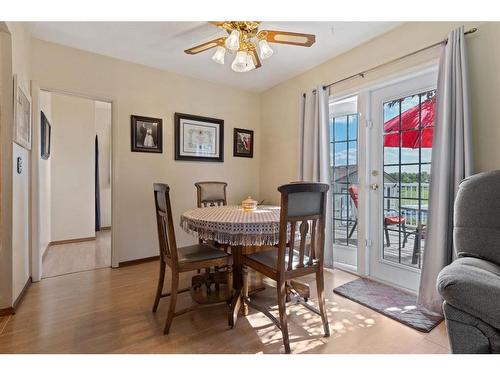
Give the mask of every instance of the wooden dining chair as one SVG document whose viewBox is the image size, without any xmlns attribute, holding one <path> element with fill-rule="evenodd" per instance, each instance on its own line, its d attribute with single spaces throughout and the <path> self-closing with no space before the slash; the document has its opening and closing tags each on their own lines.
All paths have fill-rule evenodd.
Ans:
<svg viewBox="0 0 500 375">
<path fill-rule="evenodd" d="M 200 209 L 202 207 L 227 205 L 226 192 L 227 183 L 223 182 L 211 181 L 205 181 L 201 182 L 196 182 L 195 185 L 197 189 L 197 205 Z"/>
<path fill-rule="evenodd" d="M 227 206 L 226 190 L 227 186 L 227 182 L 211 181 L 202 181 L 194 183 L 197 190 L 197 207 L 200 208 L 204 207 L 223 206 Z M 220 244 L 212 241 L 212 245 L 225 251 L 225 252 L 229 252 L 229 246 Z M 219 284 L 214 282 L 217 291 L 219 288 Z M 219 272 L 219 267 L 214 267 L 215 272 Z M 208 283 L 208 287 L 212 282 L 210 277 Z M 210 275 L 210 268 L 205 271 Z M 200 239 L 200 243 L 205 242 Z"/>
<path fill-rule="evenodd" d="M 327 194 L 330 185 L 321 183 L 293 183 L 281 186 L 278 189 L 281 194 L 281 205 L 279 235 L 279 244 L 270 250 L 249 254 L 243 256 L 243 302 L 265 314 L 282 332 L 283 340 L 286 353 L 290 353 L 290 348 L 287 322 L 286 303 L 290 282 L 293 278 L 315 273 L 318 298 L 319 310 L 305 301 L 298 293 L 294 293 L 298 302 L 313 312 L 321 316 L 325 337 L 330 335 L 328 321 L 325 304 L 323 266 L 325 235 L 325 225 Z M 248 297 L 248 266 L 276 281 L 279 313 L 279 321 L 264 307 L 256 304 Z M 295 235 L 299 236 L 300 240 L 296 241 Z"/>
<path fill-rule="evenodd" d="M 168 335 L 173 318 L 197 308 L 208 306 L 210 304 L 196 305 L 176 312 L 175 310 L 178 293 L 189 291 L 190 288 L 179 290 L 179 274 L 185 272 L 193 271 L 201 268 L 220 267 L 227 267 L 227 279 L 228 285 L 232 285 L 232 279 L 231 256 L 225 252 L 209 245 L 202 243 L 186 247 L 178 248 L 176 243 L 169 192 L 169 186 L 165 184 L 154 183 L 154 195 L 159 243 L 160 255 L 160 272 L 155 300 L 152 311 L 156 312 L 161 298 L 170 296 L 170 300 L 166 323 L 163 333 Z M 164 280 L 167 264 L 171 270 L 172 280 L 170 293 L 163 293 Z M 217 303 L 227 304 L 225 301 Z"/>
</svg>

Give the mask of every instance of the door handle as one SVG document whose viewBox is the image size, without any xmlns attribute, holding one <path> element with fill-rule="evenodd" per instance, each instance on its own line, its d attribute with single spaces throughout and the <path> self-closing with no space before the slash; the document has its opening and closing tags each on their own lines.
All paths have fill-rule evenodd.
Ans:
<svg viewBox="0 0 500 375">
<path fill-rule="evenodd" d="M 374 183 L 370 185 L 370 189 L 374 190 L 374 191 L 378 190 L 379 186 L 377 183 Z"/>
</svg>

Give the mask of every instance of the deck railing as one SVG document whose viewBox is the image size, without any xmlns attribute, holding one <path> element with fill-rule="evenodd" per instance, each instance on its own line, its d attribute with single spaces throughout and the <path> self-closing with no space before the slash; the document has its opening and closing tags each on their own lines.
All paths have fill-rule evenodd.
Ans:
<svg viewBox="0 0 500 375">
<path fill-rule="evenodd" d="M 399 187 L 399 183 L 384 183 L 384 197 L 394 197 L 391 199 L 384 199 L 384 210 L 388 213 L 395 211 L 405 218 L 407 226 L 417 226 L 419 222 L 424 225 L 427 221 L 427 217 L 429 188 L 429 183 L 401 183 L 401 192 L 398 191 Z M 357 211 L 355 206 L 347 191 L 348 186 L 337 186 L 333 189 L 339 194 L 334 194 L 333 214 L 335 219 L 335 227 L 341 227 L 347 225 L 347 220 L 355 221 L 357 217 Z M 421 191 L 419 196 L 419 187 Z"/>
</svg>

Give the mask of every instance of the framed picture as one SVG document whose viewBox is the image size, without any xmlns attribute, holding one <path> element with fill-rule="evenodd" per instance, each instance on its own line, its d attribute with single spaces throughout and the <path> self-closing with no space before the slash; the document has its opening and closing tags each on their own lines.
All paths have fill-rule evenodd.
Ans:
<svg viewBox="0 0 500 375">
<path fill-rule="evenodd" d="M 224 120 L 179 113 L 175 113 L 175 160 L 200 161 L 206 161 L 223 162 L 223 154 Z"/>
<path fill-rule="evenodd" d="M 13 136 L 15 142 L 26 149 L 31 150 L 31 99 L 20 86 L 17 79 L 16 74 L 14 77 L 14 132 Z"/>
<path fill-rule="evenodd" d="M 161 153 L 163 152 L 162 143 L 162 119 L 133 115 L 131 115 L 131 151 L 136 152 Z"/>
<path fill-rule="evenodd" d="M 238 128 L 234 128 L 233 152 L 233 156 L 238 157 L 244 157 L 253 158 L 254 134 L 253 130 L 242 129 Z"/>
<path fill-rule="evenodd" d="M 49 159 L 50 155 L 51 137 L 51 125 L 42 110 L 41 112 L 41 158 L 46 160 Z"/>
</svg>

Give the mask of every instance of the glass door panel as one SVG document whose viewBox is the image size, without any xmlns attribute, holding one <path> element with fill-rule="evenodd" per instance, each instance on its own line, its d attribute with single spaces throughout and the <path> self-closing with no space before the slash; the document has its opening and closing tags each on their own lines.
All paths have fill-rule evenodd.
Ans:
<svg viewBox="0 0 500 375">
<path fill-rule="evenodd" d="M 370 274 L 376 278 L 413 290 L 418 288 L 423 247 L 427 222 L 430 170 L 432 155 L 432 142 L 436 96 L 435 86 L 436 74 L 430 73 L 418 78 L 401 82 L 372 92 L 371 97 L 371 116 L 373 120 L 373 127 L 371 131 L 371 147 L 370 164 L 371 174 L 370 217 L 379 218 L 371 224 L 369 238 L 373 238 L 373 245 L 370 251 Z"/>
</svg>

